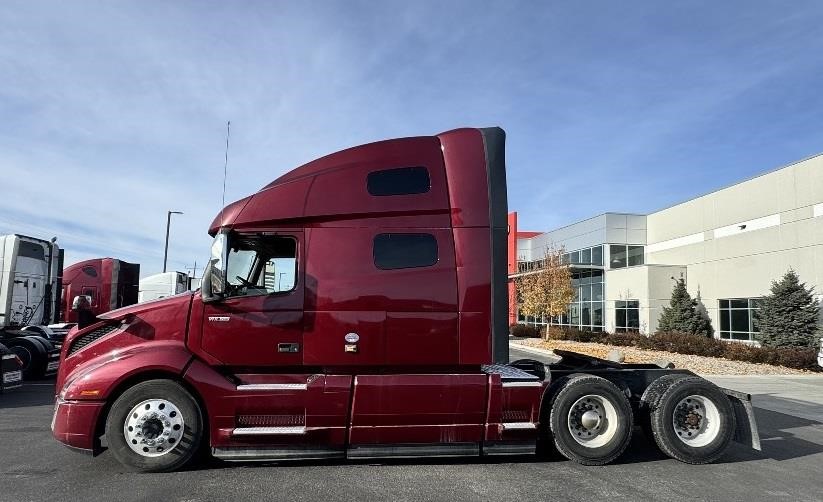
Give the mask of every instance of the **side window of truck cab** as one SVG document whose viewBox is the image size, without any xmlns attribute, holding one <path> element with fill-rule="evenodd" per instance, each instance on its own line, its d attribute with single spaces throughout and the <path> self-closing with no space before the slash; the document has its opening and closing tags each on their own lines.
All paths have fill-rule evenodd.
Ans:
<svg viewBox="0 0 823 502">
<path fill-rule="evenodd" d="M 267 295 L 292 291 L 296 285 L 297 259 L 297 242 L 293 237 L 261 234 L 245 235 L 241 234 L 232 240 L 227 263 L 227 297 Z"/>
</svg>

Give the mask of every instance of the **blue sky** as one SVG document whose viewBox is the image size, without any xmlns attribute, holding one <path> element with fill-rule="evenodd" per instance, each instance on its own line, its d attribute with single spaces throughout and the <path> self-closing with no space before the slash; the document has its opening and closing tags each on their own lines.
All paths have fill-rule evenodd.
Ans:
<svg viewBox="0 0 823 502">
<path fill-rule="evenodd" d="M 520 212 L 521 229 L 546 230 L 607 211 L 649 212 L 823 151 L 823 4 L 817 1 L 773 2 L 461 2 L 39 2 L 0 2 L 0 233 L 18 232 L 47 238 L 58 236 L 70 262 L 94 256 L 113 256 L 141 263 L 144 276 L 161 270 L 166 209 L 184 211 L 173 219 L 169 267 L 178 270 L 204 261 L 208 251 L 207 227 L 221 206 L 225 122 L 233 122 L 226 201 L 247 196 L 286 171 L 319 156 L 354 145 L 392 137 L 434 134 L 454 127 L 499 125 L 508 131 L 509 208 Z"/>
</svg>

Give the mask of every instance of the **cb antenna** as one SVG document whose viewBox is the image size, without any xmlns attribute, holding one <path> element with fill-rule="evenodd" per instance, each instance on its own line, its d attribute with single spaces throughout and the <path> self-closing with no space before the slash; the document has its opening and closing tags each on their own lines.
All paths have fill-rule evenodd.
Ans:
<svg viewBox="0 0 823 502">
<path fill-rule="evenodd" d="M 222 199 L 222 203 L 220 215 L 220 225 L 222 228 L 223 222 L 223 212 L 225 208 L 226 178 L 227 180 L 227 168 L 229 147 L 230 135 L 230 121 L 227 121 L 226 138 L 225 158 L 224 163 L 224 175 L 223 182 Z"/>
</svg>

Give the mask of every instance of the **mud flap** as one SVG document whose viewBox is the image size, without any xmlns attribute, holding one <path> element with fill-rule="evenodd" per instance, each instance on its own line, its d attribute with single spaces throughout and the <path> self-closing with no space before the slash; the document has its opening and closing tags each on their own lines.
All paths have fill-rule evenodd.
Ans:
<svg viewBox="0 0 823 502">
<path fill-rule="evenodd" d="M 725 388 L 720 388 L 729 398 L 732 404 L 734 410 L 737 426 L 733 440 L 738 443 L 751 447 L 756 450 L 761 451 L 760 439 L 751 401 L 751 395 Z"/>
</svg>

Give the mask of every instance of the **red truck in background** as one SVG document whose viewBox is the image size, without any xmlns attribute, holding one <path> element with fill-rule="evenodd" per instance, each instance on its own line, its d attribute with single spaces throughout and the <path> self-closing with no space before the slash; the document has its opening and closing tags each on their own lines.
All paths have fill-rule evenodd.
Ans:
<svg viewBox="0 0 823 502">
<path fill-rule="evenodd" d="M 507 209 L 503 130 L 498 128 L 453 130 L 434 136 L 389 140 L 352 148 L 321 158 L 285 174 L 256 193 L 223 208 L 208 230 L 214 239 L 201 290 L 108 312 L 94 325 L 70 332 L 62 349 L 52 429 L 56 440 L 94 455 L 102 451 L 101 436 L 118 461 L 138 471 L 170 471 L 186 466 L 202 448 L 225 460 L 261 460 L 529 454 L 554 450 L 582 464 L 601 465 L 616 459 L 628 445 L 635 422 L 643 427 L 667 455 L 692 464 L 717 460 L 733 439 L 760 448 L 749 396 L 720 388 L 689 372 L 643 364 L 620 364 L 567 352 L 552 366 L 531 360 L 508 362 Z"/>
<path fill-rule="evenodd" d="M 78 323 L 78 312 L 72 309 L 72 301 L 76 296 L 81 295 L 88 297 L 92 313 L 95 317 L 111 310 L 135 304 L 138 300 L 138 288 L 140 272 L 140 265 L 113 258 L 96 258 L 79 262 L 67 267 L 63 270 L 61 304 L 61 320 L 66 323 Z"/>
</svg>

